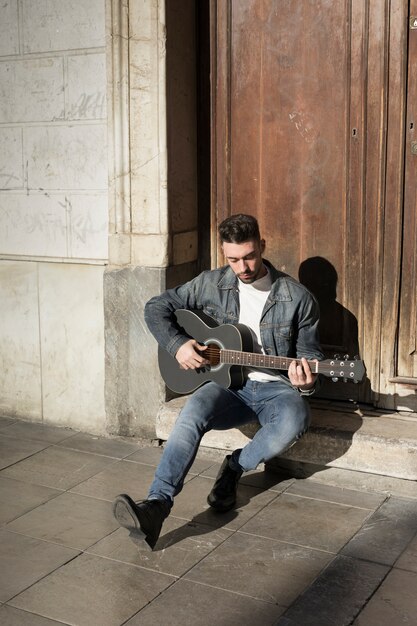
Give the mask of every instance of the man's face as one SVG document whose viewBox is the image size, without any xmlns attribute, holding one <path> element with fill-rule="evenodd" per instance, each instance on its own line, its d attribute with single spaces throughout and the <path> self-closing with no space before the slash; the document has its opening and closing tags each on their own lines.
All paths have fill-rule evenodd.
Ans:
<svg viewBox="0 0 417 626">
<path fill-rule="evenodd" d="M 262 239 L 261 241 L 251 240 L 241 243 L 233 243 L 223 242 L 222 247 L 225 258 L 235 274 L 243 282 L 249 284 L 264 276 L 267 272 L 262 260 L 262 255 L 265 248 L 265 241 Z"/>
</svg>

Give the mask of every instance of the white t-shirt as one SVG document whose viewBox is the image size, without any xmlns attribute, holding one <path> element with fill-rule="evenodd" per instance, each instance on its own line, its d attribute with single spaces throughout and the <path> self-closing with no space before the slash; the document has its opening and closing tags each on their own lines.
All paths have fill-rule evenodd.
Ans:
<svg viewBox="0 0 417 626">
<path fill-rule="evenodd" d="M 261 278 L 252 283 L 244 283 L 239 279 L 238 284 L 240 304 L 240 308 L 239 323 L 245 324 L 252 332 L 254 344 L 254 352 L 259 353 L 264 353 L 262 346 L 260 332 L 260 322 L 263 310 L 271 289 L 272 283 L 269 271 L 267 267 L 267 274 Z M 279 380 L 280 376 L 272 373 L 272 370 L 261 369 L 245 368 L 245 373 L 250 379 L 265 382 Z"/>
</svg>

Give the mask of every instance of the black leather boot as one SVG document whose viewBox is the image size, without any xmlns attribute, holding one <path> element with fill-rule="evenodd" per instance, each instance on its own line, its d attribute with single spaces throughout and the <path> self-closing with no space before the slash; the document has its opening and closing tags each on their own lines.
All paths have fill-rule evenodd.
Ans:
<svg viewBox="0 0 417 626">
<path fill-rule="evenodd" d="M 139 546 L 148 546 L 152 551 L 159 537 L 163 522 L 169 514 L 171 508 L 168 502 L 164 500 L 146 500 L 136 503 L 126 494 L 122 494 L 117 496 L 113 503 L 113 512 L 116 519 L 120 525 L 130 531 L 129 536 Z"/>
<path fill-rule="evenodd" d="M 231 455 L 227 455 L 222 464 L 218 474 L 213 488 L 207 498 L 207 501 L 210 506 L 220 512 L 227 512 L 235 506 L 236 500 L 236 495 L 238 482 L 243 472 L 241 469 L 235 470 L 231 468 L 229 462 Z"/>
</svg>

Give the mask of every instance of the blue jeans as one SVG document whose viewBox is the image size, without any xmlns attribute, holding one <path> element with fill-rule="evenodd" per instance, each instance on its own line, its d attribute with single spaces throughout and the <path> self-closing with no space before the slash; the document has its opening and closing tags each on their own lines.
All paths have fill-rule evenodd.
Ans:
<svg viewBox="0 0 417 626">
<path fill-rule="evenodd" d="M 186 476 L 194 460 L 203 435 L 210 430 L 225 430 L 238 427 L 251 422 L 258 422 L 261 426 L 253 438 L 240 452 L 239 463 L 244 471 L 254 470 L 260 464 L 282 453 L 298 439 L 307 430 L 310 420 L 309 404 L 298 392 L 283 381 L 263 382 L 247 380 L 241 389 L 224 389 L 214 382 L 209 382 L 194 392 L 180 413 L 168 440 L 149 491 L 149 498 L 165 499 L 172 502 L 174 497 L 181 491 Z"/>
</svg>

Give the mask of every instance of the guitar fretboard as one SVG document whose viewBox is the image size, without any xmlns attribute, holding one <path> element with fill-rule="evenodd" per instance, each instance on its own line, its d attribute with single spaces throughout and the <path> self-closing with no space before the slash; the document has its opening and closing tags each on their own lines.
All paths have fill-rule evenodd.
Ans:
<svg viewBox="0 0 417 626">
<path fill-rule="evenodd" d="M 245 352 L 233 350 L 228 350 L 222 349 L 220 352 L 220 362 L 226 364 L 271 369 L 288 370 L 290 363 L 295 360 L 297 363 L 301 363 L 300 359 L 289 358 L 278 356 L 270 356 L 262 354 Z M 313 373 L 318 373 L 319 369 L 319 364 L 315 361 L 308 361 L 309 364 Z"/>
</svg>

